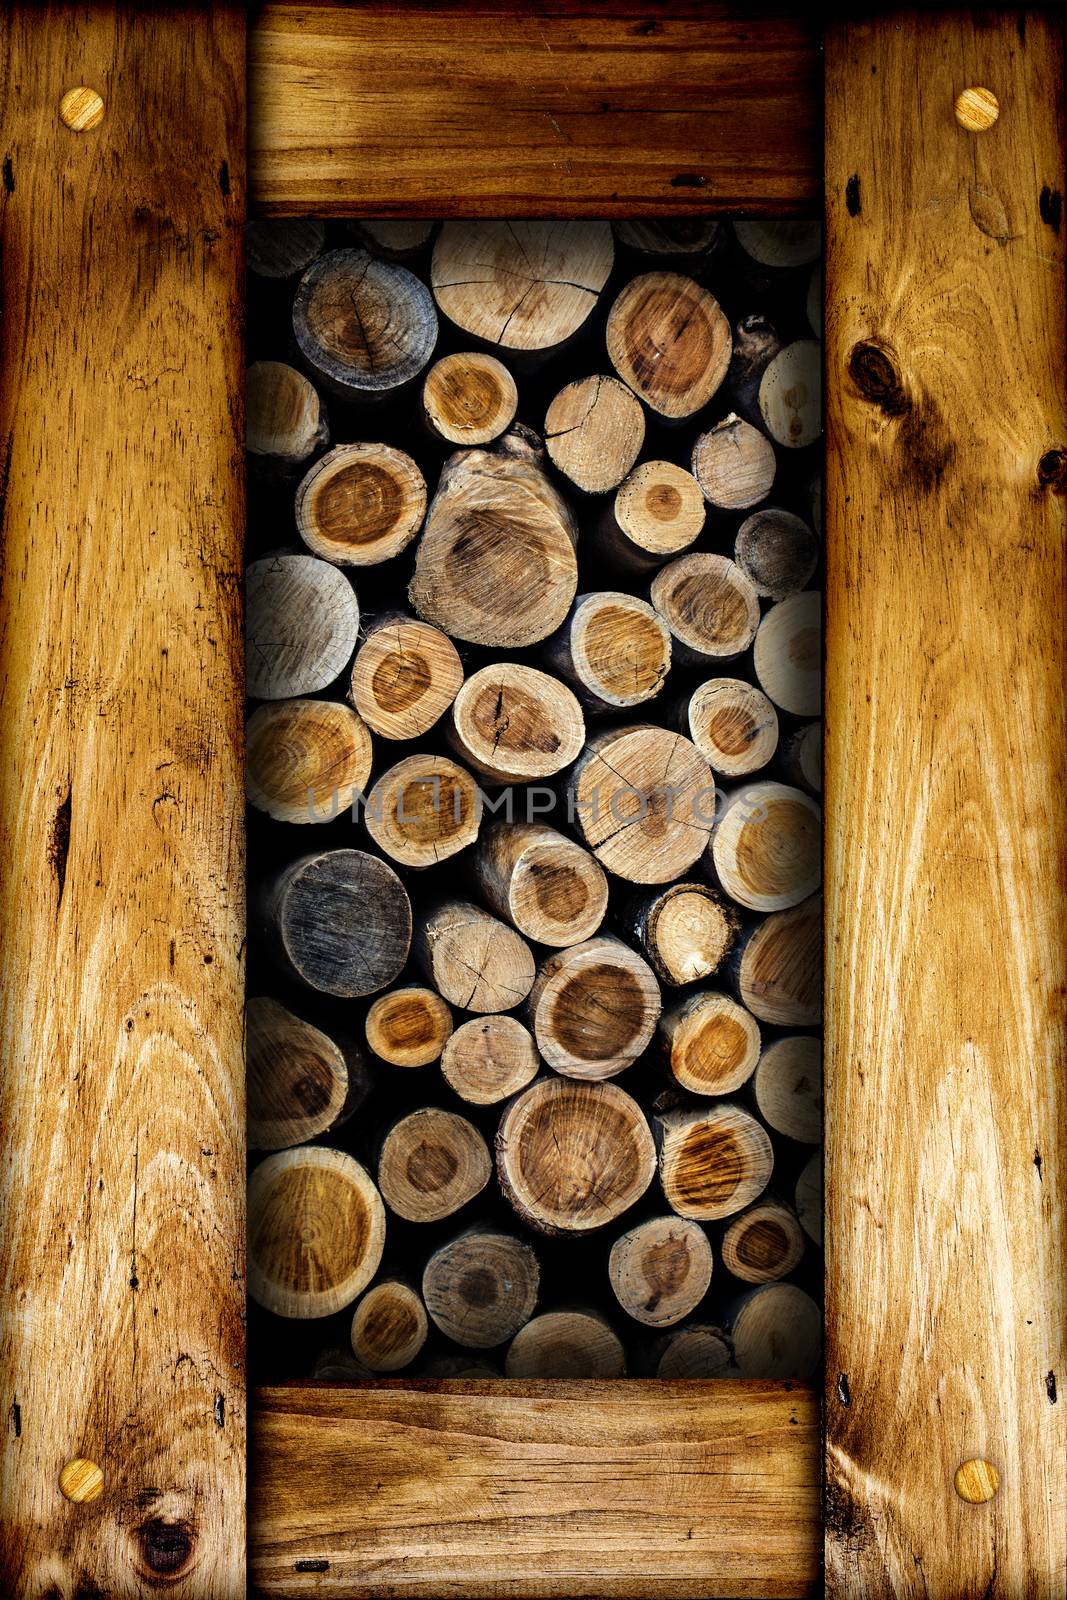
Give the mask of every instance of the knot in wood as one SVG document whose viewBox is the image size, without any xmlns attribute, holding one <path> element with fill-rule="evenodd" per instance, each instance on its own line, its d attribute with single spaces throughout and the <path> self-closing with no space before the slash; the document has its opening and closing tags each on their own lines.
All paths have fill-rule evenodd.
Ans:
<svg viewBox="0 0 1067 1600">
<path fill-rule="evenodd" d="M 1045 451 L 1039 460 L 1037 472 L 1039 484 L 1057 493 L 1063 493 L 1067 488 L 1067 449 L 1056 447 Z"/>
<path fill-rule="evenodd" d="M 173 1577 L 183 1570 L 192 1556 L 196 1538 L 194 1530 L 185 1521 L 169 1521 L 157 1516 L 145 1522 L 137 1530 L 143 1562 L 148 1571 L 157 1577 Z"/>
<path fill-rule="evenodd" d="M 872 338 L 856 343 L 850 354 L 848 368 L 850 376 L 865 399 L 878 406 L 887 416 L 901 416 L 910 409 L 910 400 L 905 392 L 894 353 L 878 339 Z"/>
</svg>

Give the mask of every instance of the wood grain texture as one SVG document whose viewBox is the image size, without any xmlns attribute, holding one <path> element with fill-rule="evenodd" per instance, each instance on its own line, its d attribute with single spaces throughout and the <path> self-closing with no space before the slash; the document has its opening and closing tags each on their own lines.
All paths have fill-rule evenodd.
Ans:
<svg viewBox="0 0 1067 1600">
<path fill-rule="evenodd" d="M 514 0 L 478 0 L 471 5 L 380 3 L 353 7 L 275 3 L 262 6 L 250 30 L 250 165 L 253 204 L 259 214 L 545 217 L 708 214 L 735 211 L 776 216 L 813 214 L 820 200 L 818 23 L 780 6 L 654 3 L 545 0 L 534 12 Z"/>
<path fill-rule="evenodd" d="M 2 1459 L 0 1591 L 22 1597 L 143 1596 L 161 1586 L 188 1600 L 228 1600 L 244 1593 L 244 1352 L 240 538 L 243 519 L 240 240 L 244 193 L 244 17 L 237 8 L 24 7 L 7 7 L 0 21 L 4 347 L 0 432 L 5 487 L 0 654 L 0 974 L 0 1112 L 5 1144 L 0 1193 Z M 80 83 L 97 88 L 106 105 L 98 127 L 74 132 L 59 121 L 60 95 Z M 59 1472 L 76 1456 L 100 1465 L 102 1493 L 83 1504 L 62 1497 Z"/>
<path fill-rule="evenodd" d="M 253 1451 L 258 1467 L 251 1510 L 253 1582 L 271 1596 L 416 1597 L 437 1600 L 589 1600 L 609 1594 L 622 1600 L 809 1595 L 818 1577 L 818 1406 L 805 1384 L 627 1382 L 394 1382 L 348 1388 L 307 1384 L 259 1391 L 255 1397 Z"/>
<path fill-rule="evenodd" d="M 1064 1402 L 1065 934 L 1065 478 L 1063 66 L 1058 22 L 1049 11 L 945 12 L 938 7 L 830 29 L 827 45 L 828 366 L 827 681 L 827 1594 L 836 1600 L 1063 1597 L 1067 1559 L 1067 1406 Z M 996 127 L 976 135 L 957 126 L 952 104 L 967 85 L 988 86 L 1002 106 Z M 978 1456 L 995 1466 L 1000 1490 L 986 1505 L 965 1504 L 952 1487 L 958 1465 Z"/>
</svg>

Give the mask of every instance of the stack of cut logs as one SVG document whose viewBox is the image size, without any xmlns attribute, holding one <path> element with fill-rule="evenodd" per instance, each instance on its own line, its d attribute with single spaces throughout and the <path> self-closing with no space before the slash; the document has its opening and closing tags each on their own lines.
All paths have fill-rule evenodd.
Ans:
<svg viewBox="0 0 1067 1600">
<path fill-rule="evenodd" d="M 821 866 L 820 237 L 812 223 L 276 222 L 250 226 L 249 543 L 247 602 L 250 992 L 248 1019 L 249 1267 L 256 1376 L 581 1377 L 808 1377 L 819 1363 L 821 1316 Z"/>
</svg>

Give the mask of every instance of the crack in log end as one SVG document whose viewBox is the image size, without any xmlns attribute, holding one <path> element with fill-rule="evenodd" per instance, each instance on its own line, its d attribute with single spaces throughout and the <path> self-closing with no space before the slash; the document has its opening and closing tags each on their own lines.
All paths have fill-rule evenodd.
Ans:
<svg viewBox="0 0 1067 1600">
<path fill-rule="evenodd" d="M 851 1405 L 851 1397 L 848 1379 L 848 1375 L 844 1373 L 839 1373 L 837 1381 L 837 1395 L 841 1404 L 847 1407 Z"/>
<path fill-rule="evenodd" d="M 704 175 L 691 173 L 680 173 L 671 178 L 670 183 L 671 187 L 679 188 L 683 187 L 702 188 L 707 186 L 708 180 Z"/>
<path fill-rule="evenodd" d="M 911 410 L 911 402 L 905 391 L 895 355 L 889 347 L 874 337 L 856 343 L 850 354 L 848 365 L 849 374 L 863 398 L 876 405 L 888 416 L 903 416 Z"/>
<path fill-rule="evenodd" d="M 70 842 L 72 806 L 72 794 L 69 787 L 66 796 L 57 809 L 53 822 L 48 850 L 48 858 L 56 878 L 57 886 L 57 912 L 62 904 Z"/>
<path fill-rule="evenodd" d="M 1039 200 L 1039 210 L 1042 221 L 1055 233 L 1059 234 L 1062 212 L 1062 197 L 1060 191 L 1052 189 L 1047 185 L 1042 188 Z"/>
<path fill-rule="evenodd" d="M 299 1572 L 325 1572 L 329 1570 L 330 1564 L 328 1560 L 322 1558 L 298 1559 L 294 1564 L 294 1571 Z"/>
<path fill-rule="evenodd" d="M 6 193 L 13 194 L 15 190 L 15 183 L 12 159 L 8 155 L 3 162 L 3 183 Z"/>
<path fill-rule="evenodd" d="M 855 217 L 861 212 L 860 176 L 854 173 L 847 181 L 845 188 L 845 198 L 846 208 L 850 217 Z"/>
<path fill-rule="evenodd" d="M 1055 1405 L 1058 1400 L 1057 1384 L 1056 1375 L 1054 1370 L 1049 1370 L 1045 1378 L 1045 1385 L 1047 1397 L 1050 1404 Z"/>
<path fill-rule="evenodd" d="M 1039 461 L 1037 471 L 1038 481 L 1042 489 L 1047 489 L 1054 493 L 1064 493 L 1067 489 L 1067 450 L 1057 447 L 1044 452 Z"/>
<path fill-rule="evenodd" d="M 228 197 L 231 191 L 230 176 L 228 161 L 224 159 L 221 163 L 219 171 L 219 185 L 221 193 L 224 197 Z"/>
<path fill-rule="evenodd" d="M 195 1548 L 196 1536 L 194 1529 L 185 1521 L 167 1521 L 157 1516 L 142 1524 L 136 1531 L 144 1564 L 152 1576 L 169 1579 L 180 1573 L 188 1564 Z"/>
</svg>

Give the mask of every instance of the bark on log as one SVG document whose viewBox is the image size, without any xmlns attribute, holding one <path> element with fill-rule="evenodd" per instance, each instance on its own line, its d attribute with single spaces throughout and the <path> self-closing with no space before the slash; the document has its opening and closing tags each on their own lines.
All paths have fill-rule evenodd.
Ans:
<svg viewBox="0 0 1067 1600">
<path fill-rule="evenodd" d="M 389 740 L 415 739 L 427 732 L 450 707 L 463 681 L 463 666 L 453 643 L 440 629 L 397 613 L 387 613 L 372 619 L 354 663 L 350 691 L 353 704 L 372 731 Z"/>
<path fill-rule="evenodd" d="M 249 453 L 285 469 L 295 469 L 328 444 L 329 430 L 327 415 L 316 390 L 306 377 L 290 366 L 276 361 L 257 361 L 248 368 L 246 383 L 246 447 Z"/>
<path fill-rule="evenodd" d="M 692 1312 L 707 1292 L 712 1279 L 713 1252 L 705 1232 L 697 1223 L 672 1215 L 649 1218 L 617 1238 L 610 1252 L 608 1271 L 612 1289 L 623 1310 L 636 1321 L 652 1328 L 670 1327 Z"/>
<path fill-rule="evenodd" d="M 799 729 L 786 743 L 781 752 L 781 767 L 788 781 L 801 786 L 817 796 L 821 795 L 823 784 L 823 725 L 821 721 L 814 721 Z"/>
<path fill-rule="evenodd" d="M 755 1101 L 761 1117 L 772 1130 L 801 1143 L 818 1144 L 822 1138 L 823 1053 L 821 1040 L 810 1035 L 790 1035 L 775 1041 L 765 1049 L 757 1068 L 753 1084 Z"/>
<path fill-rule="evenodd" d="M 720 1328 L 706 1324 L 697 1324 L 678 1330 L 662 1343 L 654 1377 L 663 1380 L 685 1380 L 736 1377 L 737 1373 L 730 1344 Z"/>
<path fill-rule="evenodd" d="M 532 1316 L 540 1285 L 539 1265 L 534 1250 L 518 1237 L 493 1229 L 473 1226 L 434 1252 L 427 1263 L 422 1282 L 423 1299 L 432 1321 L 447 1338 L 468 1349 L 491 1349 L 512 1338 Z"/>
<path fill-rule="evenodd" d="M 410 602 L 420 617 L 443 628 L 453 638 L 500 648 L 522 648 L 540 641 L 562 624 L 577 589 L 576 526 L 572 512 L 544 474 L 536 436 L 516 427 L 492 450 L 459 451 L 445 463 L 417 550 L 415 572 L 409 590 Z"/>
<path fill-rule="evenodd" d="M 374 255 L 387 260 L 403 262 L 418 256 L 429 245 L 435 225 L 434 220 L 395 218 L 378 220 L 353 220 L 349 225 L 360 244 Z"/>
<path fill-rule="evenodd" d="M 740 1298 L 728 1317 L 728 1331 L 732 1341 L 735 1361 L 743 1378 L 768 1380 L 807 1380 L 817 1370 L 822 1352 L 822 1311 L 810 1295 L 794 1284 L 771 1283 L 751 1290 Z"/>
<path fill-rule="evenodd" d="M 617 296 L 608 317 L 606 335 L 608 355 L 617 374 L 655 413 L 669 420 L 686 419 L 708 403 L 723 382 L 729 366 L 732 344 L 730 325 L 713 296 L 691 278 L 679 273 L 656 271 L 632 279 Z"/>
<path fill-rule="evenodd" d="M 805 591 L 789 597 L 772 607 L 760 622 L 753 650 L 753 666 L 760 685 L 776 706 L 792 715 L 807 718 L 820 716 L 822 709 L 822 596 L 816 591 Z"/>
<path fill-rule="evenodd" d="M 355 593 L 347 578 L 332 565 L 308 555 L 280 553 L 253 562 L 246 572 L 246 678 L 248 695 L 254 699 L 274 700 L 312 694 L 333 682 L 349 663 L 358 640 L 360 612 Z"/>
<path fill-rule="evenodd" d="M 741 318 L 735 326 L 733 351 L 726 389 L 733 410 L 758 429 L 763 428 L 758 399 L 760 382 L 768 364 L 781 351 L 782 345 L 773 323 L 762 313 L 754 313 Z"/>
<path fill-rule="evenodd" d="M 819 1149 L 811 1157 L 802 1170 L 796 1184 L 795 1201 L 798 1218 L 804 1230 L 816 1245 L 821 1248 L 823 1243 L 823 1213 L 824 1205 L 823 1182 L 823 1153 Z"/>
<path fill-rule="evenodd" d="M 386 862 L 360 851 L 346 849 L 306 855 L 291 863 L 266 884 L 261 900 L 262 912 L 275 957 L 285 969 L 310 988 L 347 998 L 372 994 L 392 983 L 406 962 L 411 943 L 412 923 L 410 903 L 401 882 Z"/>
<path fill-rule="evenodd" d="M 546 413 L 544 427 L 545 446 L 554 466 L 580 490 L 590 494 L 602 494 L 618 487 L 633 467 L 645 439 L 644 411 L 631 389 L 612 376 L 596 375 L 570 382 L 554 396 Z"/>
<path fill-rule="evenodd" d="M 681 218 L 661 221 L 647 219 L 615 220 L 612 225 L 617 241 L 628 248 L 645 255 L 663 257 L 707 254 L 717 242 L 722 224 L 718 220 Z"/>
<path fill-rule="evenodd" d="M 622 1214 L 645 1193 L 656 1171 L 655 1149 L 649 1127 L 637 1102 L 612 1083 L 585 1083 L 550 1077 L 539 1080 L 510 1103 L 502 1118 L 496 1137 L 497 1176 L 503 1193 L 522 1220 L 535 1229 L 550 1235 L 582 1233 L 604 1226 Z"/>
<path fill-rule="evenodd" d="M 424 421 L 431 434 L 443 441 L 462 447 L 486 445 L 496 439 L 513 424 L 518 404 L 518 391 L 514 378 L 502 362 L 485 352 L 461 352 L 442 357 L 431 367 L 424 382 L 422 400 Z"/>
<path fill-rule="evenodd" d="M 759 407 L 766 433 L 779 445 L 788 448 L 804 448 L 815 443 L 822 435 L 822 396 L 821 387 L 822 347 L 816 340 L 798 340 L 784 347 L 767 366 L 760 383 Z"/>
<path fill-rule="evenodd" d="M 781 221 L 740 220 L 733 223 L 736 236 L 744 252 L 761 265 L 786 269 L 806 265 L 816 260 L 822 251 L 822 225 L 815 221 L 785 222 Z"/>
<path fill-rule="evenodd" d="M 597 548 L 614 567 L 633 575 L 645 575 L 688 548 L 701 533 L 705 520 L 704 496 L 692 473 L 669 461 L 650 461 L 639 464 L 623 481 L 594 531 Z"/>
<path fill-rule="evenodd" d="M 504 784 L 518 784 L 550 777 L 575 761 L 585 740 L 585 721 L 575 694 L 555 677 L 521 663 L 501 662 L 485 667 L 468 677 L 453 702 L 448 729 L 450 743 L 460 756 L 489 782 Z"/>
<path fill-rule="evenodd" d="M 354 1044 L 338 1042 L 294 1014 L 272 997 L 256 996 L 247 1001 L 247 1138 L 250 1149 L 269 1151 L 290 1148 L 326 1134 L 353 1115 L 369 1094 L 371 1085 L 363 1055 Z"/>
<path fill-rule="evenodd" d="M 304 361 L 321 384 L 348 401 L 364 402 L 382 399 L 416 377 L 431 359 L 439 328 L 432 296 L 424 284 L 404 267 L 372 258 L 364 249 L 339 249 L 320 257 L 303 275 L 293 305 L 293 331 Z"/>
<path fill-rule="evenodd" d="M 819 554 L 818 542 L 808 525 L 799 517 L 779 507 L 766 507 L 754 513 L 743 522 L 736 535 L 734 555 L 737 564 L 750 580 L 758 595 L 776 601 L 805 589 L 817 566 Z"/>
<path fill-rule="evenodd" d="M 779 725 L 776 710 L 762 690 L 744 680 L 726 677 L 708 679 L 670 709 L 670 723 L 693 741 L 715 773 L 730 778 L 743 777 L 760 770 L 772 760 L 778 747 Z"/>
<path fill-rule="evenodd" d="M 373 1373 L 393 1373 L 408 1367 L 420 1354 L 428 1335 L 428 1318 L 418 1293 L 407 1283 L 398 1279 L 386 1279 L 370 1288 L 355 1307 L 351 1328 L 351 1346 L 356 1359 Z"/>
<path fill-rule="evenodd" d="M 430 1106 L 421 1108 L 401 1119 L 389 1131 L 383 1142 L 378 1167 L 378 1184 L 383 1199 L 391 1211 L 410 1222 L 426 1223 L 439 1221 L 455 1213 L 485 1188 L 492 1174 L 492 1160 L 484 1138 L 473 1124 L 455 1113 Z"/>
<path fill-rule="evenodd" d="M 804 1252 L 804 1235 L 795 1213 L 777 1201 L 762 1200 L 734 1219 L 726 1228 L 722 1244 L 722 1263 L 738 1280 L 753 1284 L 761 1284 L 782 1279 L 799 1264 Z"/>
<path fill-rule="evenodd" d="M 611 729 L 591 737 L 567 780 L 569 809 L 588 846 L 609 872 L 635 883 L 665 883 L 685 872 L 703 854 L 714 822 L 714 779 L 705 759 L 691 742 L 665 729 L 647 724 Z"/>
<path fill-rule="evenodd" d="M 406 1069 L 424 1066 L 439 1059 L 453 1031 L 452 1014 L 442 998 L 432 990 L 418 985 L 407 985 L 379 996 L 370 1006 L 365 1021 L 366 1041 L 376 1056 L 392 1065 Z"/>
<path fill-rule="evenodd" d="M 818 1027 L 822 1014 L 822 895 L 815 895 L 799 905 L 765 918 L 738 943 L 730 962 L 730 974 L 742 1003 L 762 1022 L 785 1028 Z"/>
<path fill-rule="evenodd" d="M 661 995 L 653 971 L 643 959 L 614 936 L 602 935 L 553 954 L 543 963 L 529 996 L 528 1010 L 539 1053 L 552 1068 L 569 1078 L 597 1081 L 612 1077 L 624 1070 L 650 1045 L 661 1009 Z"/>
<path fill-rule="evenodd" d="M 466 333 L 500 349 L 545 355 L 570 339 L 589 317 L 610 274 L 614 255 L 610 225 L 603 221 L 554 222 L 446 221 L 434 246 L 431 271 L 432 290 L 441 312 Z"/>
<path fill-rule="evenodd" d="M 272 1154 L 251 1175 L 248 1199 L 248 1290 L 253 1299 L 267 1310 L 281 1316 L 304 1319 L 327 1316 L 352 1303 L 374 1277 L 382 1256 L 386 1227 L 385 1208 L 368 1172 L 349 1154 L 318 1146 L 305 1146 Z"/>
<path fill-rule="evenodd" d="M 258 276 L 270 279 L 283 279 L 295 277 L 306 270 L 323 249 L 325 241 L 325 225 L 321 220 L 306 218 L 249 220 L 245 229 L 245 245 L 247 264 L 250 270 Z"/>
<path fill-rule="evenodd" d="M 749 509 L 768 497 L 774 482 L 777 466 L 774 449 L 762 431 L 732 412 L 696 439 L 691 458 L 692 472 L 707 502 L 717 509 L 732 511 Z"/>
<path fill-rule="evenodd" d="M 761 1041 L 759 1026 L 751 1014 L 726 994 L 710 990 L 702 990 L 688 995 L 661 1015 L 658 1027 L 667 1067 L 674 1080 L 690 1093 L 702 1096 L 716 1096 L 733 1093 L 751 1079 L 759 1060 Z"/>
<path fill-rule="evenodd" d="M 545 646 L 547 661 L 572 685 L 589 714 L 611 714 L 645 702 L 659 694 L 671 666 L 672 644 L 670 629 L 652 606 L 636 597 L 616 590 L 579 595 L 564 626 Z"/>
<path fill-rule="evenodd" d="M 511 1380 L 616 1379 L 626 1376 L 626 1361 L 622 1343 L 607 1321 L 598 1312 L 566 1309 L 543 1313 L 529 1322 L 516 1334 L 508 1350 L 505 1365 L 506 1376 Z"/>
<path fill-rule="evenodd" d="M 476 884 L 487 905 L 528 939 L 557 948 L 571 946 L 591 938 L 604 920 L 608 902 L 607 878 L 596 859 L 574 841 L 544 824 L 499 822 L 488 827 L 482 835 L 471 865 Z"/>
<path fill-rule="evenodd" d="M 767 1133 L 751 1115 L 735 1104 L 723 1103 L 707 1107 L 682 1107 L 657 1116 L 654 1121 L 661 1187 L 669 1205 L 678 1215 L 700 1221 L 718 1221 L 735 1214 L 754 1202 L 769 1184 L 774 1154 Z"/>
<path fill-rule="evenodd" d="M 416 869 L 434 866 L 469 846 L 478 836 L 482 809 L 480 793 L 474 777 L 461 766 L 443 755 L 415 754 L 398 762 L 381 776 L 368 794 L 364 820 L 368 833 L 378 848 L 394 862 Z"/>
<path fill-rule="evenodd" d="M 755 638 L 760 619 L 758 599 L 749 580 L 730 558 L 711 553 L 694 553 L 677 558 L 661 569 L 651 584 L 651 602 L 666 622 L 676 642 L 674 652 L 678 663 L 705 666 L 731 660 L 744 652 Z"/>
<path fill-rule="evenodd" d="M 486 1014 L 511 1010 L 529 995 L 535 976 L 534 958 L 527 944 L 513 929 L 469 902 L 449 900 L 428 911 L 416 931 L 415 954 L 434 987 L 451 1004 L 465 1010 Z"/>
<path fill-rule="evenodd" d="M 635 895 L 622 908 L 618 924 L 628 939 L 638 943 L 660 981 L 672 986 L 688 984 L 713 975 L 727 957 L 740 928 L 734 908 L 706 885 L 685 882 Z"/>
<path fill-rule="evenodd" d="M 517 1018 L 503 1013 L 470 1019 L 454 1031 L 444 1048 L 441 1061 L 442 1075 L 455 1093 L 466 1102 L 476 1105 L 491 1105 L 510 1098 L 531 1083 L 537 1074 L 540 1064 L 532 1034 Z"/>
<path fill-rule="evenodd" d="M 295 513 L 298 532 L 313 554 L 342 567 L 369 567 L 394 558 L 410 544 L 422 526 L 427 504 L 426 482 L 414 460 L 403 451 L 384 444 L 359 442 L 337 445 L 314 464 L 296 490 Z"/>
<path fill-rule="evenodd" d="M 342 703 L 310 698 L 268 702 L 256 708 L 246 728 L 246 793 L 251 804 L 276 820 L 293 824 L 325 823 L 350 810 L 364 791 L 372 769 L 372 738 L 359 714 Z"/>
<path fill-rule="evenodd" d="M 822 817 L 819 805 L 802 790 L 770 781 L 754 781 L 732 792 L 721 809 L 711 845 L 711 865 L 724 892 L 737 904 L 751 910 L 765 912 L 780 911 L 798 904 L 818 890 L 822 875 Z"/>
</svg>

